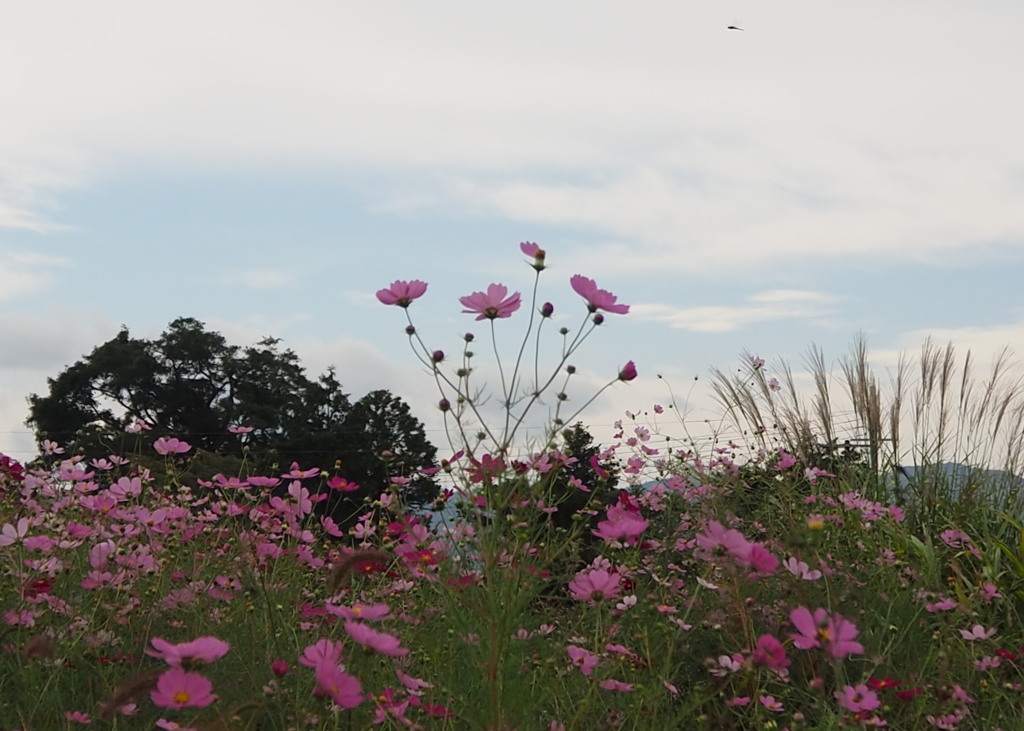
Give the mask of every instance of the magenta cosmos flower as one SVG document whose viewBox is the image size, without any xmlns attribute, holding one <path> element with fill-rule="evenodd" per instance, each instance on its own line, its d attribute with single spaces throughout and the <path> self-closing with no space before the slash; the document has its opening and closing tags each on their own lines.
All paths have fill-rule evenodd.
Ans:
<svg viewBox="0 0 1024 731">
<path fill-rule="evenodd" d="M 158 679 L 155 689 L 151 691 L 151 699 L 158 707 L 178 709 L 187 708 L 202 708 L 208 706 L 216 700 L 216 696 L 211 693 L 212 683 L 202 675 L 188 672 L 178 667 L 173 667 L 161 675 Z"/>
<path fill-rule="evenodd" d="M 858 630 L 854 624 L 836 613 L 829 614 L 825 609 L 816 609 L 813 613 L 805 607 L 798 607 L 790 612 L 790 619 L 797 632 L 790 634 L 795 646 L 801 649 L 823 648 L 834 657 L 841 658 L 854 653 L 863 653 L 864 647 L 853 639 L 858 635 Z"/>
<path fill-rule="evenodd" d="M 361 685 L 358 679 L 342 670 L 339 666 L 328 663 L 321 663 L 315 667 L 315 675 L 319 690 L 330 697 L 339 707 L 347 709 L 356 707 L 362 702 L 363 698 Z"/>
<path fill-rule="evenodd" d="M 386 305 L 396 305 L 406 309 L 412 301 L 422 296 L 427 291 L 427 284 L 419 280 L 404 281 L 396 279 L 389 287 L 376 292 L 377 300 Z"/>
<path fill-rule="evenodd" d="M 223 657 L 228 651 L 230 647 L 229 643 L 214 637 L 207 636 L 198 638 L 190 642 L 179 644 L 173 644 L 159 637 L 152 638 L 151 643 L 155 650 L 146 650 L 146 654 L 163 659 L 169 665 L 173 667 L 202 665 L 211 663 Z"/>
<path fill-rule="evenodd" d="M 477 314 L 476 320 L 506 318 L 520 308 L 520 293 L 516 292 L 507 297 L 508 290 L 504 285 L 493 283 L 488 286 L 486 293 L 476 292 L 460 298 L 460 303 L 466 308 L 462 312 L 472 314 Z"/>
<path fill-rule="evenodd" d="M 617 304 L 617 297 L 609 292 L 598 288 L 594 280 L 578 274 L 571 277 L 570 282 L 573 290 L 587 301 L 589 312 L 595 312 L 600 309 L 613 314 L 627 314 L 629 310 L 629 305 Z"/>
</svg>

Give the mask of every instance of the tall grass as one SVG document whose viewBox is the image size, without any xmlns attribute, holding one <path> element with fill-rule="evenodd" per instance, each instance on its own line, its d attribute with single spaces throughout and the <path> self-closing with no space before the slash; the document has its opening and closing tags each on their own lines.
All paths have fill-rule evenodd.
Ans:
<svg viewBox="0 0 1024 731">
<path fill-rule="evenodd" d="M 872 473 L 881 476 L 881 488 L 912 500 L 923 509 L 934 508 L 938 491 L 954 491 L 946 496 L 963 505 L 979 499 L 1018 514 L 1022 505 L 1019 490 L 1024 462 L 1024 375 L 1007 348 L 998 353 L 985 377 L 976 377 L 974 358 L 969 350 L 960 358 L 952 344 L 942 348 L 927 340 L 915 357 L 902 352 L 883 383 L 871 365 L 866 338 L 859 336 L 839 363 L 838 375 L 829 368 L 822 350 L 812 346 L 805 362 L 812 388 L 799 388 L 789 365 L 781 362 L 775 369 L 781 387 L 777 392 L 770 387 L 772 375 L 763 367 L 748 366 L 735 375 L 714 369 L 712 385 L 714 395 L 736 427 L 761 449 L 781 446 L 805 460 L 849 446 L 856 449 Z"/>
</svg>

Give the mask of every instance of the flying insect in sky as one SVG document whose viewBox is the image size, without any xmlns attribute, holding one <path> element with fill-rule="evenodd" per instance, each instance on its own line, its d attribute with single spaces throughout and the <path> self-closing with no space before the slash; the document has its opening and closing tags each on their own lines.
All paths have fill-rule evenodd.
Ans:
<svg viewBox="0 0 1024 731">
<path fill-rule="evenodd" d="M 727 25 L 727 30 L 742 31 L 744 31 L 744 29 L 735 25 L 729 25 L 728 27 Z"/>
</svg>

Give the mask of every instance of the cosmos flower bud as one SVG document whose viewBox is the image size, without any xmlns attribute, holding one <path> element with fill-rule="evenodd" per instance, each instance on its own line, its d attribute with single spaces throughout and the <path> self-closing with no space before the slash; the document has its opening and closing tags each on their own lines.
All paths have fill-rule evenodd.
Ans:
<svg viewBox="0 0 1024 731">
<path fill-rule="evenodd" d="M 626 382 L 633 380 L 637 377 L 637 370 L 633 361 L 628 361 L 626 365 L 621 369 L 618 376 L 618 380 Z"/>
<path fill-rule="evenodd" d="M 542 306 L 540 310 L 540 314 L 544 317 L 551 317 L 553 313 L 554 309 L 553 304 L 549 302 L 545 302 Z"/>
<path fill-rule="evenodd" d="M 444 354 L 442 350 L 437 350 L 432 353 L 431 357 L 433 362 L 438 363 L 442 362 L 444 359 Z"/>
</svg>

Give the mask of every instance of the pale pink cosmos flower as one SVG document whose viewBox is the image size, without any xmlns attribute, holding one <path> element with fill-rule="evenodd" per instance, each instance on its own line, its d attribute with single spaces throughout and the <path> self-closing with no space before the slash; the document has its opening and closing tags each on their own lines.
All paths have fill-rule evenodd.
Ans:
<svg viewBox="0 0 1024 731">
<path fill-rule="evenodd" d="M 875 710 L 880 707 L 881 702 L 877 694 L 864 684 L 860 684 L 856 686 L 847 685 L 840 691 L 836 691 L 834 695 L 841 707 L 854 713 L 858 713 Z"/>
<path fill-rule="evenodd" d="M 507 288 L 503 284 L 492 283 L 488 287 L 486 292 L 476 292 L 460 298 L 460 302 L 465 308 L 462 313 L 477 314 L 476 320 L 503 318 L 509 317 L 521 306 L 520 293 L 516 292 L 509 297 Z"/>
<path fill-rule="evenodd" d="M 967 641 L 977 641 L 989 639 L 996 634 L 996 628 L 986 629 L 982 624 L 976 624 L 968 630 L 960 630 L 960 633 L 963 639 Z"/>
<path fill-rule="evenodd" d="M 419 280 L 404 281 L 396 279 L 389 287 L 376 292 L 377 300 L 386 305 L 396 305 L 406 309 L 412 301 L 422 296 L 427 291 L 427 284 Z"/>
<path fill-rule="evenodd" d="M 212 663 L 225 655 L 230 648 L 230 644 L 213 636 L 205 636 L 186 643 L 174 644 L 158 637 L 151 638 L 151 643 L 155 650 L 145 650 L 146 654 L 162 659 L 169 665 L 173 667 L 202 665 Z"/>
<path fill-rule="evenodd" d="M 759 697 L 759 701 L 767 710 L 774 712 L 781 712 L 785 709 L 783 704 L 772 696 L 768 695 L 761 695 Z"/>
<path fill-rule="evenodd" d="M 822 578 L 822 572 L 819 570 L 810 570 L 808 564 L 796 558 L 791 556 L 784 563 L 785 568 L 796 577 L 806 581 L 814 581 Z"/>
<path fill-rule="evenodd" d="M 604 569 L 594 569 L 578 573 L 569 585 L 573 598 L 593 604 L 598 600 L 617 598 L 620 594 L 620 575 L 616 572 L 610 572 Z"/>
<path fill-rule="evenodd" d="M 409 653 L 409 649 L 401 647 L 400 640 L 395 636 L 373 630 L 367 625 L 347 619 L 345 623 L 345 632 L 356 642 L 387 656 L 403 656 Z"/>
<path fill-rule="evenodd" d="M 16 525 L 4 524 L 0 530 L 0 547 L 13 545 L 22 541 L 28 533 L 30 525 L 28 518 L 24 517 L 18 519 Z"/>
<path fill-rule="evenodd" d="M 187 708 L 202 708 L 208 706 L 216 700 L 216 696 L 212 694 L 212 683 L 202 675 L 188 672 L 179 667 L 172 667 L 161 675 L 158 679 L 155 689 L 151 691 L 151 699 L 158 707 L 178 709 Z"/>
<path fill-rule="evenodd" d="M 572 289 L 586 300 L 589 311 L 593 313 L 599 310 L 603 310 L 612 314 L 627 314 L 629 310 L 629 305 L 617 304 L 617 297 L 609 292 L 598 288 L 594 280 L 578 274 L 571 277 L 570 282 Z"/>
<path fill-rule="evenodd" d="M 174 437 L 167 438 L 161 437 L 154 442 L 153 447 L 157 453 L 165 456 L 173 454 L 184 454 L 191 450 L 191 445 Z"/>
</svg>

